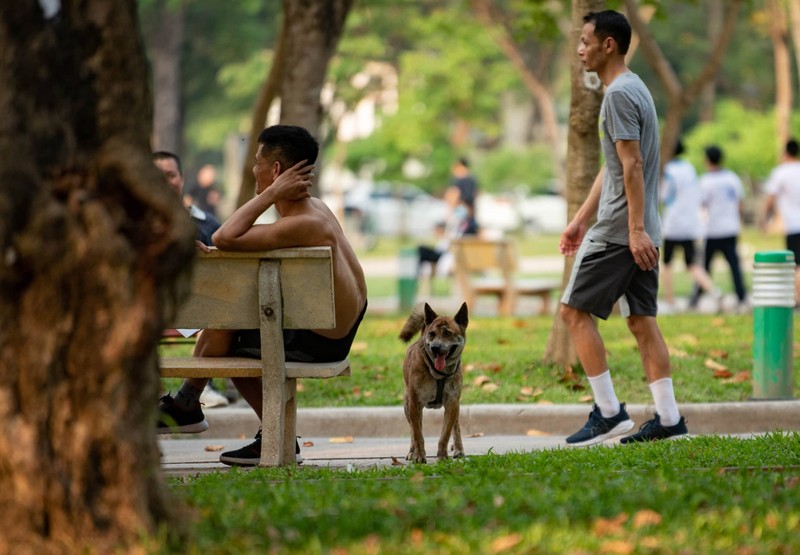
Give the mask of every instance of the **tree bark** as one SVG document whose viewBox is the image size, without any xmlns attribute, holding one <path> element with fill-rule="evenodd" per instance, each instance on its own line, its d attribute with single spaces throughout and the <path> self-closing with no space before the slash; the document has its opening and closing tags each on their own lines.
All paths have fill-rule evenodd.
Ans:
<svg viewBox="0 0 800 555">
<path fill-rule="evenodd" d="M 285 48 L 285 58 L 283 64 L 283 76 L 280 87 L 281 109 L 280 123 L 303 126 L 321 141 L 322 104 L 320 96 L 327 73 L 327 66 L 336 49 L 344 28 L 346 19 L 354 0 L 284 0 L 284 19 L 286 27 Z M 319 186 L 316 179 L 311 194 L 319 197 Z M 319 159 L 317 166 L 322 165 Z"/>
<path fill-rule="evenodd" d="M 600 167 L 600 147 L 597 126 L 603 93 L 601 84 L 595 73 L 587 75 L 576 53 L 572 58 L 570 67 L 571 81 L 571 94 L 569 124 L 567 143 L 567 187 L 568 219 L 571 220 L 586 198 Z M 566 327 L 556 310 L 544 357 L 544 363 L 557 365 L 563 368 L 570 368 L 578 361 L 574 345 Z M 583 16 L 590 11 L 604 10 L 605 2 L 601 0 L 575 0 L 573 4 L 570 37 L 570 44 L 579 44 L 583 23 Z M 567 257 L 562 280 L 562 291 L 569 278 L 575 257 Z"/>
<path fill-rule="evenodd" d="M 162 522 L 174 529 L 154 431 L 158 377 L 156 347 L 166 316 L 188 288 L 188 264 L 194 252 L 194 229 L 177 199 L 152 164 L 150 150 L 151 112 L 145 65 L 134 0 L 86 0 L 58 3 L 45 16 L 39 2 L 7 2 L 0 4 L 0 147 L 0 329 L 0 547 L 0 553 L 106 553 L 131 550 Z"/>
<path fill-rule="evenodd" d="M 152 144 L 154 150 L 164 150 L 179 154 L 183 152 L 182 121 L 183 117 L 182 100 L 181 49 L 183 43 L 185 20 L 185 4 L 182 0 L 177 2 L 164 0 L 157 0 L 155 7 L 155 26 L 148 38 L 152 62 L 153 82 L 153 123 Z"/>
<path fill-rule="evenodd" d="M 791 77 L 792 77 L 790 49 L 788 44 L 789 36 L 783 3 L 778 0 L 766 0 L 767 10 L 770 15 L 770 34 L 773 46 L 775 77 L 776 134 L 777 142 L 775 146 L 778 160 L 790 135 L 790 118 L 793 99 Z"/>
<path fill-rule="evenodd" d="M 800 0 L 789 0 L 789 17 L 790 15 L 789 26 L 793 47 L 795 54 L 795 62 L 798 76 L 800 76 Z"/>
<path fill-rule="evenodd" d="M 727 4 L 725 19 L 717 40 L 713 45 L 700 74 L 687 84 L 682 83 L 674 68 L 663 53 L 648 27 L 639 15 L 639 2 L 635 0 L 624 0 L 631 26 L 639 37 L 641 53 L 656 74 L 667 95 L 668 110 L 664 117 L 661 139 L 661 167 L 670 159 L 681 133 L 682 121 L 691 106 L 698 98 L 705 86 L 715 78 L 721 65 L 726 50 L 734 31 L 742 0 L 731 0 Z"/>
</svg>

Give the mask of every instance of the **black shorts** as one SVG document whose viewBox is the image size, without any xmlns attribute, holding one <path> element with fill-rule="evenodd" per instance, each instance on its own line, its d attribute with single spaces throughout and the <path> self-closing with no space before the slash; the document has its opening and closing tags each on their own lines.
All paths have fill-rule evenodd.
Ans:
<svg viewBox="0 0 800 555">
<path fill-rule="evenodd" d="M 605 320 L 611 314 L 614 304 L 619 300 L 623 316 L 657 316 L 658 266 L 651 271 L 643 271 L 636 265 L 628 245 L 613 244 L 597 239 L 585 239 L 577 253 L 571 276 L 561 300 L 562 303 L 582 311 L 590 313 Z"/>
<path fill-rule="evenodd" d="M 795 262 L 797 266 L 800 266 L 800 233 L 795 234 L 791 234 L 786 236 L 786 248 L 794 253 Z"/>
<path fill-rule="evenodd" d="M 663 261 L 664 265 L 669 265 L 672 259 L 674 248 L 679 246 L 683 251 L 685 264 L 687 268 L 694 264 L 695 254 L 695 244 L 693 240 L 673 240 L 665 239 L 663 247 Z"/>
<path fill-rule="evenodd" d="M 332 339 L 318 334 L 310 330 L 283 330 L 284 346 L 285 357 L 286 361 L 311 363 L 312 362 L 332 362 L 344 360 L 348 355 L 357 331 L 367 310 L 366 303 L 355 323 L 347 335 L 339 339 Z M 254 330 L 241 330 L 234 333 L 230 356 L 237 356 L 261 359 L 261 351 L 260 330 Z"/>
</svg>

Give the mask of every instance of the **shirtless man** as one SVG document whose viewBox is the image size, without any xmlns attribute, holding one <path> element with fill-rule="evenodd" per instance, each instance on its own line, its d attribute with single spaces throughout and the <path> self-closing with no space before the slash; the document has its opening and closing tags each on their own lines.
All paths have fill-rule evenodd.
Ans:
<svg viewBox="0 0 800 555">
<path fill-rule="evenodd" d="M 214 244 L 222 250 L 239 251 L 267 250 L 288 247 L 331 246 L 333 254 L 333 266 L 336 327 L 324 330 L 284 330 L 284 345 L 287 360 L 307 362 L 327 362 L 346 359 L 367 305 L 367 290 L 363 271 L 336 217 L 322 201 L 311 197 L 308 191 L 313 177 L 313 163 L 318 153 L 318 143 L 304 128 L 277 124 L 261 132 L 253 170 L 257 183 L 256 196 L 237 210 L 213 235 Z M 209 428 L 198 401 L 207 379 L 186 379 L 174 399 L 169 395 L 161 398 L 159 433 L 197 433 Z M 203 330 L 194 349 L 194 356 L 250 356 L 260 358 L 260 330 Z M 256 466 L 260 460 L 261 434 L 259 430 L 255 442 L 240 449 L 221 454 L 220 461 L 226 464 L 245 466 Z M 262 407 L 261 379 L 256 378 L 233 379 L 236 387 L 260 418 Z M 257 217 L 274 204 L 280 217 L 275 223 L 254 226 Z"/>
</svg>

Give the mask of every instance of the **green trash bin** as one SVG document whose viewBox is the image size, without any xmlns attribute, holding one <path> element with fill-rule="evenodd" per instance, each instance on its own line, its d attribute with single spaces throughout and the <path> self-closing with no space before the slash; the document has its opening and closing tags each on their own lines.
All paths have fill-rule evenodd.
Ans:
<svg viewBox="0 0 800 555">
<path fill-rule="evenodd" d="M 752 377 L 753 399 L 760 400 L 793 399 L 793 312 L 795 304 L 794 285 L 795 261 L 792 251 L 768 251 L 755 253 L 753 276 L 752 298 L 754 321 L 753 355 L 754 361 Z"/>
<path fill-rule="evenodd" d="M 401 248 L 399 252 L 398 265 L 398 282 L 399 310 L 402 312 L 410 312 L 414 306 L 417 292 L 417 269 L 418 261 L 417 250 L 414 248 Z"/>
</svg>

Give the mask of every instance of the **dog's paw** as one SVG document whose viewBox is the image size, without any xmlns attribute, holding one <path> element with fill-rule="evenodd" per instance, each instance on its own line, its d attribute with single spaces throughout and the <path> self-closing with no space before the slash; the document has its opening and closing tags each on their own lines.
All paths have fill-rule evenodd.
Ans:
<svg viewBox="0 0 800 555">
<path fill-rule="evenodd" d="M 454 450 L 452 457 L 455 459 L 458 458 L 464 458 L 465 456 L 465 452 L 462 450 Z"/>
<path fill-rule="evenodd" d="M 406 459 L 415 463 L 423 464 L 427 463 L 425 451 L 415 450 L 412 449 L 406 457 Z"/>
</svg>

